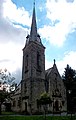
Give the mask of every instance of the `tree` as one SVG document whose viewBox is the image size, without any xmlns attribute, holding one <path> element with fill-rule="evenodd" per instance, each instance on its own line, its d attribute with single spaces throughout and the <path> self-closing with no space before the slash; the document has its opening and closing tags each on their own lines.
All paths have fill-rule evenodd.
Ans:
<svg viewBox="0 0 76 120">
<path fill-rule="evenodd" d="M 1 106 L 5 99 L 6 98 L 7 98 L 8 93 L 3 90 L 0 90 L 0 115 L 1 113 Z"/>
<path fill-rule="evenodd" d="M 10 91 L 11 93 L 15 88 L 16 85 L 14 80 L 15 80 L 14 76 L 13 78 L 10 72 L 6 69 L 2 70 L 1 68 L 0 70 L 0 115 L 1 113 L 1 106 L 4 101 L 9 98 Z"/>
<path fill-rule="evenodd" d="M 8 91 L 9 92 L 13 91 L 14 87 L 15 89 L 15 85 L 16 85 L 14 80 L 15 80 L 14 76 L 13 78 L 10 72 L 6 69 L 2 70 L 1 68 L 0 70 L 0 83 L 1 87 L 4 91 Z"/>
<path fill-rule="evenodd" d="M 65 83 L 65 85 L 70 84 L 70 83 L 76 79 L 76 71 L 74 70 L 67 64 L 67 65 L 64 72 L 62 77 Z M 66 83 L 67 83 L 68 84 L 66 84 Z M 66 86 L 66 87 L 67 87 L 68 86 Z"/>
<path fill-rule="evenodd" d="M 50 104 L 52 102 L 50 96 L 49 97 L 48 92 L 47 94 L 46 92 L 42 94 L 40 98 L 40 103 L 43 105 Z"/>
<path fill-rule="evenodd" d="M 46 93 L 44 93 L 41 95 L 39 101 L 38 99 L 38 104 L 41 105 L 45 106 L 44 107 L 45 115 L 45 120 L 46 120 L 46 116 L 47 104 L 51 104 L 52 102 L 50 96 L 49 97 L 48 93 L 44 92 Z"/>
<path fill-rule="evenodd" d="M 76 71 L 72 69 L 69 65 L 67 65 L 63 74 L 62 78 L 64 82 L 65 86 L 67 90 L 68 92 L 68 90 L 72 90 L 73 88 L 72 83 L 73 85 L 73 83 L 76 79 Z"/>
<path fill-rule="evenodd" d="M 76 95 L 76 71 L 72 69 L 68 64 L 65 69 L 64 73 L 62 77 L 63 80 L 66 88 L 67 102 L 67 110 L 69 111 L 73 111 L 73 109 L 75 105 L 74 104 L 74 100 L 76 103 L 75 99 Z"/>
</svg>

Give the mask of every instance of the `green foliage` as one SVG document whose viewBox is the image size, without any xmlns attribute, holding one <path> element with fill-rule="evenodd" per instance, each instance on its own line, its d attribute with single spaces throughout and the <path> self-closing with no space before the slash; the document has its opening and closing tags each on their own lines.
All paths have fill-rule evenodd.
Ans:
<svg viewBox="0 0 76 120">
<path fill-rule="evenodd" d="M 10 94 L 9 94 L 11 91 L 15 89 L 15 81 L 14 83 L 15 78 L 13 77 L 12 77 L 11 73 L 7 71 L 7 69 L 2 70 L 1 68 L 0 71 L 0 115 L 1 113 L 1 107 L 2 103 L 7 101 L 8 99 L 8 102 L 10 98 Z"/>
<path fill-rule="evenodd" d="M 48 98 L 49 96 L 45 91 L 41 96 L 41 98 Z"/>
<path fill-rule="evenodd" d="M 6 97 L 7 99 L 8 93 L 4 91 L 3 91 L 0 90 L 0 102 L 2 103 L 3 102 Z"/>
<path fill-rule="evenodd" d="M 0 116 L 0 119 L 3 120 L 44 120 L 44 116 Z M 47 116 L 46 120 L 70 120 L 70 116 Z M 74 119 L 73 118 L 73 120 L 74 120 Z"/>
<path fill-rule="evenodd" d="M 44 93 L 43 93 L 38 101 L 38 104 L 43 104 L 41 105 L 50 104 L 52 102 L 50 97 L 46 92 Z"/>
<path fill-rule="evenodd" d="M 75 88 L 76 88 L 76 86 L 74 85 L 76 82 L 76 71 L 72 69 L 68 64 L 66 67 L 63 75 L 62 78 L 66 87 L 67 92 L 68 90 L 72 90 L 71 91 Z"/>
<path fill-rule="evenodd" d="M 12 91 L 15 86 L 15 80 L 14 82 L 15 79 L 7 69 L 2 70 L 1 68 L 0 71 L 0 86 L 3 85 L 3 90 L 6 91 L 7 91 L 7 88 L 9 88 L 9 91 Z"/>
<path fill-rule="evenodd" d="M 67 102 L 67 109 L 69 112 L 73 112 L 76 111 L 76 98 L 75 100 L 76 94 L 76 71 L 72 69 L 68 64 L 65 69 L 64 73 L 62 77 L 66 88 Z"/>
<path fill-rule="evenodd" d="M 69 65 L 67 65 L 64 72 L 63 77 L 62 75 L 63 80 L 66 80 L 67 82 L 71 82 L 76 79 L 76 71 L 72 69 Z"/>
<path fill-rule="evenodd" d="M 2 115 L 14 115 L 18 113 L 12 112 L 10 112 L 2 111 Z"/>
<path fill-rule="evenodd" d="M 11 73 L 7 71 L 7 69 L 2 70 L 1 68 L 0 71 L 0 88 L 1 86 L 0 95 L 0 101 L 4 100 L 4 98 L 8 97 L 6 96 L 10 94 L 8 93 L 14 90 L 16 85 L 14 80 L 16 79 L 13 77 L 12 77 Z"/>
<path fill-rule="evenodd" d="M 73 85 L 76 83 L 76 71 L 72 69 L 68 64 L 65 69 L 64 73 L 62 77 L 63 80 L 67 90 L 72 90 L 74 86 L 75 88 L 76 86 Z M 74 84 L 74 82 L 75 82 L 75 83 Z"/>
</svg>

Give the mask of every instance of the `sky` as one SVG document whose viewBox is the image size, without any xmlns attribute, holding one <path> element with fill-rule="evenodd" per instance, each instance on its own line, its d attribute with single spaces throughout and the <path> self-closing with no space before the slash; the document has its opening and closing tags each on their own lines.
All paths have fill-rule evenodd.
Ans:
<svg viewBox="0 0 76 120">
<path fill-rule="evenodd" d="M 76 0 L 35 0 L 35 4 L 36 14 L 37 25 L 38 33 L 40 34 L 43 45 L 46 47 L 45 52 L 45 69 L 47 69 L 53 66 L 54 60 L 53 62 L 54 58 L 56 60 L 56 64 L 60 74 L 61 76 L 64 72 L 64 68 L 69 64 L 69 66 L 76 70 Z M 22 70 L 22 59 L 23 53 L 22 49 L 24 48 L 26 41 L 26 36 L 30 33 L 30 29 L 32 20 L 33 4 L 34 0 L 0 0 L 0 69 L 5 69 L 6 67 L 8 71 L 10 71 L 15 78 L 17 83 L 23 78 L 21 78 Z"/>
</svg>

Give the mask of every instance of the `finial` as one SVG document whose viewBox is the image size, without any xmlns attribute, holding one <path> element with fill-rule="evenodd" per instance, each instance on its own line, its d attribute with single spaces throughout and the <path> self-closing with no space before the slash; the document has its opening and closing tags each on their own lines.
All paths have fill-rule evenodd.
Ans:
<svg viewBox="0 0 76 120">
<path fill-rule="evenodd" d="M 34 1 L 34 7 L 35 5 L 35 0 Z"/>
<path fill-rule="evenodd" d="M 54 58 L 54 65 L 56 61 Z"/>
</svg>

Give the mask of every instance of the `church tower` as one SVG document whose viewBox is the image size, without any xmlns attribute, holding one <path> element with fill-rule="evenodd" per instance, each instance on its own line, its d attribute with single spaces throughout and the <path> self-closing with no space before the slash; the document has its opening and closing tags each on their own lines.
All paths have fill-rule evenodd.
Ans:
<svg viewBox="0 0 76 120">
<path fill-rule="evenodd" d="M 45 88 L 45 48 L 42 43 L 41 40 L 40 36 L 37 32 L 36 16 L 35 11 L 35 4 L 34 2 L 33 13 L 32 18 L 32 22 L 31 26 L 30 35 L 27 35 L 26 39 L 26 43 L 23 49 L 23 64 L 22 73 L 21 90 L 21 94 L 22 106 L 21 110 L 27 112 L 27 111 L 31 113 L 33 113 L 37 111 L 38 111 L 37 105 L 37 101 L 41 95 L 43 92 L 44 94 Z"/>
</svg>

